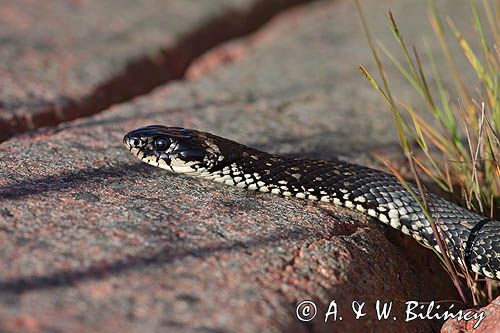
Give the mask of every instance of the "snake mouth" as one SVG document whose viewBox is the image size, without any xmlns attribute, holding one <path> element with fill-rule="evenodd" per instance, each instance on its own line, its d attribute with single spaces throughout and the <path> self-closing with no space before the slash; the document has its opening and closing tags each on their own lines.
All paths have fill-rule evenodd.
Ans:
<svg viewBox="0 0 500 333">
<path fill-rule="evenodd" d="M 123 144 L 127 149 L 127 150 L 131 151 L 132 147 L 129 142 L 129 138 L 126 136 L 124 136 L 123 140 Z"/>
<path fill-rule="evenodd" d="M 123 139 L 123 144 L 133 155 L 147 163 L 153 165 L 158 166 L 159 161 L 160 157 L 168 160 L 168 154 L 159 152 L 149 147 L 148 140 L 147 138 L 135 137 L 130 135 L 130 134 L 125 135 Z"/>
</svg>

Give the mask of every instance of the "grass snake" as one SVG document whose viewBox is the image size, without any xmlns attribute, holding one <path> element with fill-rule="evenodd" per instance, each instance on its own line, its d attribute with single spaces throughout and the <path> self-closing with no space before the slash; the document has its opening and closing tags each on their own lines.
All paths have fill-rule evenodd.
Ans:
<svg viewBox="0 0 500 333">
<path fill-rule="evenodd" d="M 294 197 L 327 202 L 359 211 L 409 235 L 423 245 L 441 252 L 429 221 L 418 203 L 411 194 L 393 175 L 366 167 L 344 162 L 294 158 L 280 156 L 263 152 L 212 134 L 190 129 L 152 125 L 132 131 L 125 135 L 123 143 L 134 155 L 149 164 L 177 173 L 183 173 L 246 189 L 272 193 L 286 197 Z M 448 253 L 454 263 L 487 277 L 500 280 L 500 221 L 488 219 L 445 200 L 431 193 L 426 193 L 428 208 L 435 222 L 441 230 Z"/>
</svg>

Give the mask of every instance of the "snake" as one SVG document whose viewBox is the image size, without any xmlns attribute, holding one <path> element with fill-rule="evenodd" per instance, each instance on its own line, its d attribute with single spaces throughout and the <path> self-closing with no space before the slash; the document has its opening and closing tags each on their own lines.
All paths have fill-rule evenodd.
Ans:
<svg viewBox="0 0 500 333">
<path fill-rule="evenodd" d="M 281 156 L 261 151 L 228 139 L 205 132 L 187 128 L 152 125 L 131 131 L 124 136 L 123 143 L 132 154 L 148 164 L 173 172 L 207 179 L 239 188 L 275 194 L 284 197 L 292 197 L 324 202 L 358 211 L 410 236 L 422 245 L 450 258 L 452 265 L 463 272 L 474 272 L 484 277 L 500 280 L 500 221 L 487 218 L 448 201 L 430 192 L 418 192 L 417 186 L 410 182 L 403 184 L 394 175 L 368 167 L 337 160 L 322 160 Z M 427 203 L 426 207 L 420 202 L 424 197 Z"/>
</svg>

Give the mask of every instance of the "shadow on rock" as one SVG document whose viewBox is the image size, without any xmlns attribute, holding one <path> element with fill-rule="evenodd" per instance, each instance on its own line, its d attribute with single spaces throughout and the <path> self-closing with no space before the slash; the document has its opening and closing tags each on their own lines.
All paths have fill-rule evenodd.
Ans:
<svg viewBox="0 0 500 333">
<path fill-rule="evenodd" d="M 141 267 L 152 265 L 160 265 L 173 262 L 188 257 L 206 258 L 216 253 L 238 250 L 247 251 L 254 248 L 259 248 L 268 244 L 273 244 L 279 241 L 288 240 L 299 240 L 313 237 L 320 238 L 320 234 L 315 235 L 304 231 L 293 230 L 285 233 L 275 234 L 264 237 L 255 237 L 254 239 L 246 241 L 233 241 L 210 246 L 204 246 L 188 249 L 179 249 L 179 244 L 172 244 L 161 248 L 151 255 L 143 256 L 139 255 L 133 256 L 128 256 L 120 260 L 109 263 L 104 262 L 96 263 L 84 269 L 66 270 L 61 270 L 45 276 L 27 276 L 8 280 L 0 281 L 0 293 L 21 293 L 33 290 L 55 287 L 71 286 L 80 281 L 103 278 L 124 272 L 143 268 Z"/>
<path fill-rule="evenodd" d="M 141 175 L 148 175 L 158 170 L 143 163 L 137 163 L 133 164 L 125 163 L 112 166 L 108 166 L 96 168 L 90 168 L 73 171 L 65 172 L 58 174 L 35 178 L 29 178 L 4 186 L 0 186 L 0 199 L 8 199 L 12 200 L 21 199 L 27 196 L 41 194 L 47 192 L 55 192 L 76 186 L 82 184 L 98 184 L 103 182 L 103 180 L 111 178 L 121 179 Z"/>
</svg>

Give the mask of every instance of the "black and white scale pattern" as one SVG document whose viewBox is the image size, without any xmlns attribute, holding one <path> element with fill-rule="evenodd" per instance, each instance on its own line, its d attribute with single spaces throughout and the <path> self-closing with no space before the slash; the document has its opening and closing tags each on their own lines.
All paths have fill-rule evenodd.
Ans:
<svg viewBox="0 0 500 333">
<path fill-rule="evenodd" d="M 159 126 L 149 126 L 131 132 L 125 136 L 124 143 L 131 152 L 147 163 L 175 172 L 189 174 L 240 188 L 271 193 L 285 197 L 293 197 L 326 202 L 360 211 L 411 236 L 424 246 L 433 248 L 440 253 L 431 225 L 417 202 L 395 177 L 386 173 L 358 165 L 342 162 L 281 157 L 256 150 L 226 139 L 202 132 L 180 128 Z M 468 210 L 453 204 L 433 194 L 427 194 L 426 199 L 431 213 L 438 226 L 442 230 L 448 251 L 455 262 L 462 266 L 467 265 L 475 272 L 490 278 L 500 279 L 500 221 L 489 220 Z"/>
</svg>

